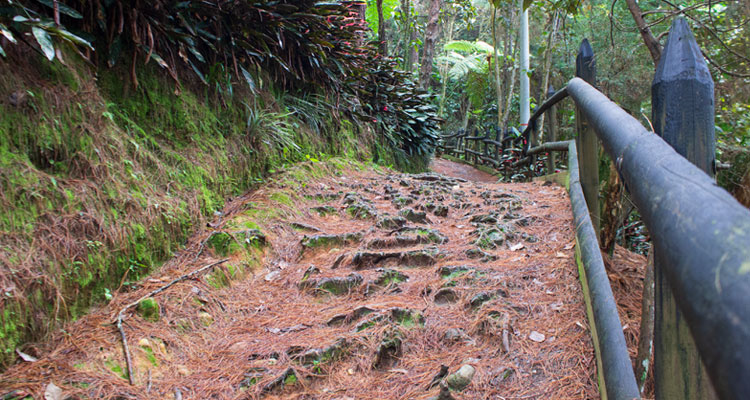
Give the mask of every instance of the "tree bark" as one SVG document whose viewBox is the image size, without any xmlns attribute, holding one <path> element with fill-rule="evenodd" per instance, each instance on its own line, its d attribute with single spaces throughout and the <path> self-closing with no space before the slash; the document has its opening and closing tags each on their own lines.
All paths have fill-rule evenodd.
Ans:
<svg viewBox="0 0 750 400">
<path fill-rule="evenodd" d="M 376 5 L 377 5 L 378 21 L 378 31 L 379 49 L 380 53 L 384 56 L 388 56 L 387 40 L 386 35 L 387 35 L 383 13 L 383 0 L 377 0 Z"/>
<path fill-rule="evenodd" d="M 425 37 L 423 51 L 422 62 L 420 72 L 419 86 L 425 90 L 430 84 L 433 67 L 434 52 L 435 42 L 437 37 L 439 25 L 438 26 L 440 10 L 442 4 L 442 0 L 430 0 L 430 5 L 428 17 L 428 21 L 425 32 Z"/>
<path fill-rule="evenodd" d="M 490 5 L 492 9 L 492 37 L 493 53 L 494 75 L 497 105 L 497 122 L 498 126 L 502 126 L 503 105 L 502 98 L 502 89 L 500 79 L 500 70 L 498 56 L 498 50 L 497 29 L 496 22 L 497 8 L 491 3 Z"/>
<path fill-rule="evenodd" d="M 501 129 L 505 129 L 509 117 L 510 109 L 510 102 L 512 98 L 513 89 L 515 82 L 515 67 L 513 62 L 508 68 L 508 57 L 515 57 L 516 51 L 516 43 L 513 42 L 514 35 L 517 18 L 515 18 L 515 7 L 506 7 L 509 13 L 507 21 L 504 43 L 503 62 L 502 68 L 504 77 L 503 86 L 503 93 L 508 92 L 508 99 L 505 103 L 503 109 L 503 116 L 500 123 L 501 125 Z"/>
<path fill-rule="evenodd" d="M 512 99 L 513 95 L 516 76 L 517 69 L 515 63 L 513 63 L 510 68 L 511 68 L 511 73 L 509 81 L 509 86 L 507 96 L 506 105 L 503 116 L 502 121 L 502 125 L 503 127 L 507 126 L 511 108 L 510 106 Z M 518 49 L 517 42 L 516 42 L 513 48 L 513 57 L 515 58 Z"/>
<path fill-rule="evenodd" d="M 643 40 L 651 55 L 655 66 L 658 66 L 661 55 L 662 46 L 653 35 L 642 16 L 642 12 L 635 0 L 625 0 L 629 10 L 635 21 Z"/>
<path fill-rule="evenodd" d="M 539 102 L 540 106 L 544 101 L 549 85 L 549 80 L 551 69 L 552 48 L 554 47 L 558 24 L 558 15 L 556 10 L 550 18 L 550 31 L 544 57 L 544 63 L 543 80 L 540 89 Z M 538 128 L 536 138 L 536 144 L 541 143 L 541 139 L 544 132 L 545 114 L 542 114 L 538 120 Z"/>
<path fill-rule="evenodd" d="M 416 40 L 416 30 L 414 26 L 414 17 L 411 11 L 411 0 L 402 0 L 401 3 L 402 13 L 404 17 L 404 22 L 403 37 L 405 38 L 404 53 L 404 70 L 412 73 L 416 59 L 416 52 L 414 44 Z"/>
<path fill-rule="evenodd" d="M 445 99 L 448 80 L 447 71 L 448 73 L 448 65 L 446 62 L 440 69 L 442 90 L 439 105 L 439 111 L 438 115 L 442 118 L 444 115 Z M 455 15 L 452 11 L 452 5 L 449 4 L 449 19 L 447 33 L 446 42 L 451 42 L 453 37 L 453 30 L 455 19 Z"/>
</svg>

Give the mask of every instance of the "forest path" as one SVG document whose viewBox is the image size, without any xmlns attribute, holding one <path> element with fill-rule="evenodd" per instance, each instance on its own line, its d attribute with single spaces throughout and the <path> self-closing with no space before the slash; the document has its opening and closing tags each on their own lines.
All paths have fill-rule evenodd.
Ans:
<svg viewBox="0 0 750 400">
<path fill-rule="evenodd" d="M 595 362 L 574 255 L 574 235 L 569 199 L 563 187 L 539 183 L 500 184 L 467 166 L 437 159 L 434 167 L 443 174 L 407 175 L 335 159 L 323 162 L 299 164 L 274 177 L 268 184 L 227 204 L 223 214 L 192 238 L 184 250 L 147 279 L 66 328 L 36 350 L 39 361 L 17 364 L 0 377 L 0 396 L 9 391 L 41 398 L 47 389 L 73 398 L 206 399 L 419 399 L 436 398 L 577 399 L 597 397 Z M 228 260 L 204 273 L 179 282 L 125 312 L 123 327 L 132 357 L 133 385 L 129 384 L 121 336 L 112 323 L 124 306 L 186 274 L 223 259 Z M 437 373 L 446 372 L 444 382 L 430 385 Z M 481 183 L 448 176 L 480 177 Z"/>
</svg>

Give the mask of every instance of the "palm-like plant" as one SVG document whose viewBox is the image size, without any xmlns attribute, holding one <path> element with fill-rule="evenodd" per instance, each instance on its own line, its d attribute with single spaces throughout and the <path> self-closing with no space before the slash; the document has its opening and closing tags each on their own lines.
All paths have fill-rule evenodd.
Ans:
<svg viewBox="0 0 750 400">
<path fill-rule="evenodd" d="M 490 65 L 489 61 L 494 51 L 493 46 L 483 41 L 475 41 L 455 40 L 445 44 L 444 49 L 448 52 L 437 60 L 442 66 L 447 68 L 447 76 L 454 81 L 461 82 L 462 94 L 467 97 L 470 105 L 474 107 L 480 107 L 485 98 L 485 94 L 490 72 Z M 442 84 L 447 85 L 448 81 Z"/>
</svg>

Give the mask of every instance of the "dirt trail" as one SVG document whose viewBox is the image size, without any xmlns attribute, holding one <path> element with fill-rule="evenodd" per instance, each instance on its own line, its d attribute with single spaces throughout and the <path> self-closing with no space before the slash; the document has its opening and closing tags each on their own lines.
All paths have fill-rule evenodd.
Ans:
<svg viewBox="0 0 750 400">
<path fill-rule="evenodd" d="M 468 165 L 451 161 L 441 158 L 435 158 L 430 165 L 430 169 L 436 173 L 456 178 L 467 179 L 465 180 L 482 183 L 494 183 L 498 181 L 497 177 L 483 171 L 481 171 Z"/>
<path fill-rule="evenodd" d="M 298 165 L 262 188 L 229 203 L 223 216 L 193 238 L 184 250 L 138 287 L 118 295 L 107 305 L 68 326 L 47 344 L 27 350 L 40 360 L 18 364 L 0 376 L 0 397 L 11 390 L 40 399 L 51 382 L 72 398 L 207 399 L 428 399 L 450 386 L 452 398 L 580 399 L 597 397 L 595 363 L 574 256 L 574 235 L 568 196 L 563 188 L 538 184 L 497 184 L 483 176 L 480 183 L 438 174 L 403 175 L 336 160 Z M 120 336 L 112 321 L 123 306 L 183 275 L 225 257 L 229 261 L 194 279 L 185 280 L 154 296 L 155 302 L 126 311 L 124 327 L 133 359 L 133 385 L 128 384 L 126 363 Z M 470 177 L 482 176 L 439 160 L 435 165 L 443 173 Z M 432 379 L 445 365 L 446 379 Z"/>
</svg>

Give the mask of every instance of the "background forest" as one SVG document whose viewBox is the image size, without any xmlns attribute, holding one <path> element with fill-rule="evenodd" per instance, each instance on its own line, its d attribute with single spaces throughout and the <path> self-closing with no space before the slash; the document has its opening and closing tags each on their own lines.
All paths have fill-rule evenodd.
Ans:
<svg viewBox="0 0 750 400">
<path fill-rule="evenodd" d="M 598 88 L 605 94 L 648 127 L 651 113 L 650 87 L 658 57 L 673 19 L 679 17 L 687 19 L 705 55 L 716 86 L 716 127 L 718 159 L 733 166 L 719 175 L 719 183 L 739 196 L 748 161 L 745 149 L 750 139 L 750 37 L 749 31 L 750 4 L 743 1 L 683 1 L 588 0 L 584 1 L 524 1 L 530 12 L 531 95 L 532 109 L 546 98 L 548 87 L 561 88 L 575 73 L 575 58 L 582 39 L 589 38 L 597 60 Z M 373 30 L 371 35 L 385 40 L 381 51 L 397 58 L 402 69 L 419 75 L 422 82 L 438 95 L 439 115 L 445 119 L 444 131 L 499 125 L 507 129 L 518 125 L 518 8 L 513 1 L 458 1 L 368 0 L 367 19 Z M 574 136 L 573 109 L 568 103 L 557 113 L 564 138 Z M 433 65 L 424 65 L 424 57 L 431 57 L 424 50 L 433 41 L 435 47 Z M 430 29 L 430 21 L 437 19 L 434 31 Z M 430 14 L 437 8 L 441 9 L 437 16 Z M 428 83 L 425 68 L 430 69 Z"/>
<path fill-rule="evenodd" d="M 519 6 L 516 1 L 486 0 L 246 1 L 0 0 L 0 187 L 0 296 L 0 365 L 12 361 L 18 344 L 43 337 L 61 321 L 73 318 L 149 273 L 179 248 L 189 233 L 220 211 L 228 197 L 237 196 L 291 163 L 344 155 L 412 171 L 425 170 L 441 132 L 496 126 L 518 128 L 518 44 Z M 673 18 L 687 18 L 706 56 L 716 85 L 716 127 L 718 159 L 730 167 L 718 174 L 719 183 L 750 205 L 750 24 L 750 5 L 747 1 L 589 0 L 524 0 L 529 11 L 532 108 L 544 100 L 549 87 L 560 88 L 575 74 L 575 58 L 581 39 L 588 38 L 596 54 L 599 89 L 646 125 L 650 125 L 650 86 L 659 52 Z M 574 136 L 574 109 L 567 101 L 555 115 L 563 139 Z M 601 170 L 610 171 L 605 159 Z"/>
</svg>

